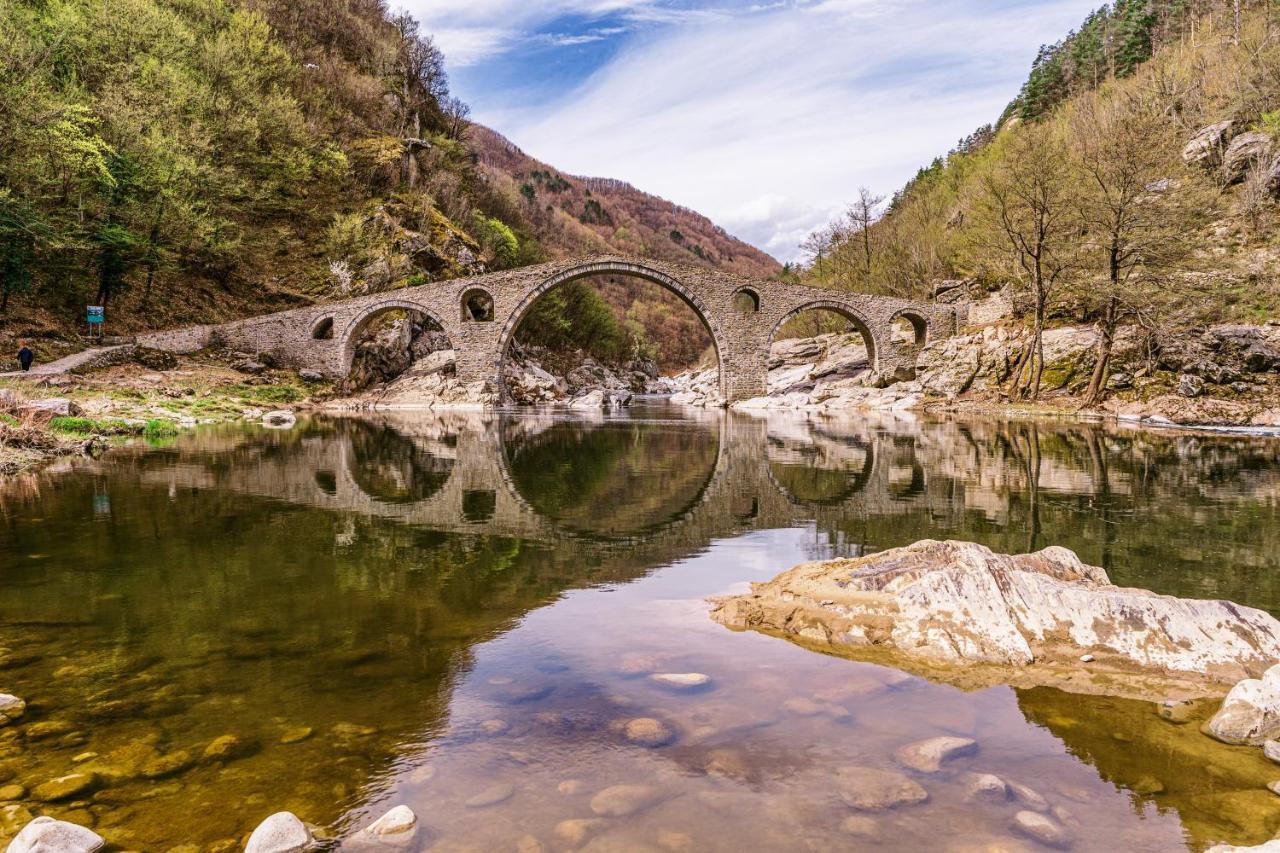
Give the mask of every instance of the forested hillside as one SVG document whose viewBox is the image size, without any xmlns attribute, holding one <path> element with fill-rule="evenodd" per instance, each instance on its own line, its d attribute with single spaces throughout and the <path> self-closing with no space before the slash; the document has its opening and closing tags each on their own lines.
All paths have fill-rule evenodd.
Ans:
<svg viewBox="0 0 1280 853">
<path fill-rule="evenodd" d="M 927 167 L 885 204 L 866 191 L 844 218 L 810 238 L 809 279 L 828 286 L 929 298 L 940 281 L 966 279 L 975 289 L 1011 286 L 1033 329 L 1060 320 L 1094 322 L 1102 332 L 1097 370 L 1088 395 L 1096 398 L 1105 377 L 1111 339 L 1119 325 L 1137 324 L 1154 349 L 1171 335 L 1212 321 L 1271 318 L 1278 303 L 1276 198 L 1280 185 L 1280 23 L 1270 3 L 1172 0 L 1124 0 L 1096 12 L 1062 42 L 1042 48 L 1024 88 L 996 125 L 983 127 Z M 1013 391 L 1034 396 L 1040 371 L 1034 355 L 1013 378 Z"/>
<path fill-rule="evenodd" d="M 3 335 L 69 336 L 87 303 L 105 304 L 111 332 L 219 320 L 310 301 L 428 282 L 586 251 L 612 250 L 674 258 L 768 276 L 779 268 L 773 260 L 724 234 L 704 218 L 613 182 L 566 178 L 468 120 L 468 107 L 450 94 L 442 53 L 408 15 L 392 14 L 381 0 L 50 0 L 0 0 L 0 305 Z M 616 340 L 632 334 L 621 326 L 635 299 L 626 294 L 603 319 Z"/>
</svg>

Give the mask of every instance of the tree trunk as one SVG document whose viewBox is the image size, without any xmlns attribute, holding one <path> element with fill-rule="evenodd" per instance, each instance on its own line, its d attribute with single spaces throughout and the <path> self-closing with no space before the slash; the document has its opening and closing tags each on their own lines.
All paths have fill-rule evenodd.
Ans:
<svg viewBox="0 0 1280 853">
<path fill-rule="evenodd" d="M 1087 404 L 1096 405 L 1101 402 L 1105 388 L 1113 346 L 1118 315 L 1118 300 L 1112 296 L 1098 325 L 1099 337 L 1095 364 L 1085 398 Z"/>
</svg>

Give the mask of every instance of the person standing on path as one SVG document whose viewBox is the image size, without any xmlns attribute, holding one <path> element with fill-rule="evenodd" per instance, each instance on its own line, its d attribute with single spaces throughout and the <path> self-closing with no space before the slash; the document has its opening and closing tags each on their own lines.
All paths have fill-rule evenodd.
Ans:
<svg viewBox="0 0 1280 853">
<path fill-rule="evenodd" d="M 20 349 L 18 353 L 18 358 L 22 371 L 26 372 L 30 370 L 32 364 L 35 358 L 35 354 L 27 345 L 25 341 L 20 341 Z"/>
</svg>

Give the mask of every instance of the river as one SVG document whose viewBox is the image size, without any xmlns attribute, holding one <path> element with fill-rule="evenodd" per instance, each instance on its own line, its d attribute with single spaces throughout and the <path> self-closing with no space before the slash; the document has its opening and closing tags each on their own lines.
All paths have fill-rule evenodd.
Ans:
<svg viewBox="0 0 1280 853">
<path fill-rule="evenodd" d="M 770 577 L 802 560 L 866 553 L 929 538 L 968 538 L 1008 553 L 1061 544 L 1108 570 L 1114 582 L 1188 596 L 1226 598 L 1280 613 L 1280 441 L 1247 437 L 1145 432 L 1063 422 L 692 413 L 649 401 L 616 416 L 451 413 L 305 421 L 292 430 L 212 426 L 161 444 L 136 443 L 0 484 L 0 690 L 28 699 L 28 715 L 0 732 L 1 845 L 34 813 L 89 825 L 123 850 L 231 851 L 268 814 L 287 809 L 323 829 L 334 847 L 397 803 L 411 806 L 422 824 L 414 848 L 424 850 L 1039 850 L 1010 826 L 1027 801 L 974 799 L 973 774 L 989 773 L 1034 790 L 1073 833 L 1073 850 L 1197 850 L 1217 841 L 1260 843 L 1280 828 L 1280 798 L 1261 787 L 1269 771 L 1258 750 L 1232 749 L 1158 717 L 1151 703 L 1002 687 L 965 692 L 873 664 L 818 654 L 774 637 L 728 631 L 707 618 L 705 599 Z M 849 809 L 831 783 L 847 767 L 890 767 L 901 744 L 942 733 L 975 738 L 980 752 L 921 782 L 928 802 L 870 814 Z M 63 801 L 38 802 L 34 792 L 43 782 L 79 772 L 93 781 Z M 681 690 L 649 677 L 661 673 L 703 673 L 710 683 Z M 628 739 L 628 722 L 658 721 L 648 743 Z"/>
</svg>

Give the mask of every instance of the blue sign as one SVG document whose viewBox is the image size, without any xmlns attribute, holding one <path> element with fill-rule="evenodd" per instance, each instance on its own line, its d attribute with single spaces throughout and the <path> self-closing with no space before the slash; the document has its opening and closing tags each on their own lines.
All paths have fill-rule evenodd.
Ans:
<svg viewBox="0 0 1280 853">
<path fill-rule="evenodd" d="M 87 306 L 87 320 L 90 325 L 101 324 L 104 322 L 104 306 Z"/>
</svg>

